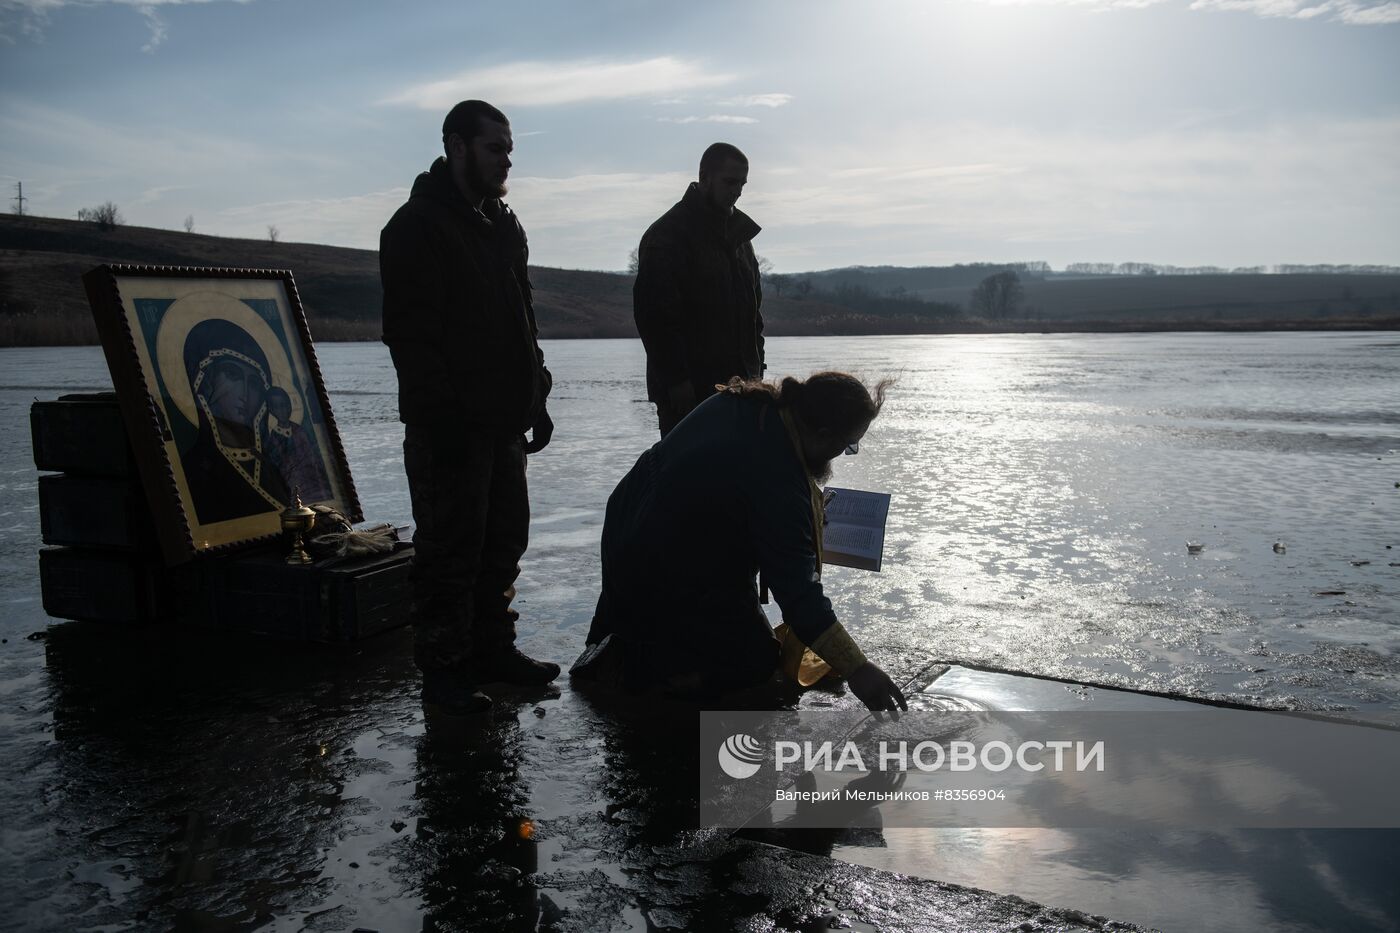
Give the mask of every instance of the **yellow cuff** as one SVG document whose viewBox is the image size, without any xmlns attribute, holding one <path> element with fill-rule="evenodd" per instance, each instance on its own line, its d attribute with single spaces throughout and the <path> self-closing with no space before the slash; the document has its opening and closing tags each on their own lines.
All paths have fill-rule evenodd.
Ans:
<svg viewBox="0 0 1400 933">
<path fill-rule="evenodd" d="M 848 676 L 868 661 L 865 655 L 840 623 L 836 621 L 812 642 L 810 649 L 828 663 L 835 671 L 843 676 Z"/>
</svg>

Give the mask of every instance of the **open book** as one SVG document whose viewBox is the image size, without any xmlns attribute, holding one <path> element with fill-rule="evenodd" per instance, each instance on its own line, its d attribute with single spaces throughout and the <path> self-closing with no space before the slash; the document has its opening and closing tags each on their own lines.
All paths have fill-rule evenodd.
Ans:
<svg viewBox="0 0 1400 933">
<path fill-rule="evenodd" d="M 880 572 L 886 521 L 891 498 L 890 494 L 833 487 L 826 487 L 824 491 L 826 524 L 823 530 L 823 563 L 832 564 Z"/>
</svg>

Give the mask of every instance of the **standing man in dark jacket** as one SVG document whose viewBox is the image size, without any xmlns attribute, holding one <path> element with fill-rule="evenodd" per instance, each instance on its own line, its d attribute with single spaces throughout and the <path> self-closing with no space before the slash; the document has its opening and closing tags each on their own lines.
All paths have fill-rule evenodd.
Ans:
<svg viewBox="0 0 1400 933">
<path fill-rule="evenodd" d="M 733 377 L 761 378 L 764 367 L 760 283 L 756 257 L 751 242 L 761 229 L 735 205 L 748 179 L 748 160 L 742 152 L 728 143 L 714 143 L 702 154 L 697 182 L 691 183 L 683 198 L 646 231 L 639 246 L 637 278 L 634 287 L 634 319 L 646 350 L 648 398 L 656 404 L 662 438 L 690 411 Z"/>
<path fill-rule="evenodd" d="M 529 518 L 525 456 L 547 446 L 554 428 L 544 406 L 552 382 L 539 347 L 528 278 L 526 237 L 515 215 L 503 202 L 513 146 L 509 123 L 499 109 L 470 99 L 454 106 L 443 123 L 444 155 L 415 180 L 410 197 L 381 232 L 380 265 L 384 291 L 383 334 L 398 374 L 400 419 L 405 425 L 405 465 L 416 526 L 413 568 L 415 659 L 423 674 L 423 701 L 454 713 L 483 711 L 491 700 L 476 688 L 486 683 L 541 685 L 557 677 L 559 666 L 531 659 L 514 647 L 516 612 L 510 608 L 521 557 L 527 546 Z"/>
</svg>

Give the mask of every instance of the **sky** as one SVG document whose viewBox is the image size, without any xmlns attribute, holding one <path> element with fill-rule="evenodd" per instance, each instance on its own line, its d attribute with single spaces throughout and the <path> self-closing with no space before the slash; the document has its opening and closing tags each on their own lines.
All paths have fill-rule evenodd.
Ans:
<svg viewBox="0 0 1400 933">
<path fill-rule="evenodd" d="M 1400 2 L 1392 0 L 906 0 L 664 3 L 633 0 L 490 3 L 426 0 L 0 0 L 0 205 L 12 211 L 15 182 L 22 182 L 28 214 L 73 218 L 80 208 L 114 201 L 129 224 L 179 229 L 192 216 L 195 232 L 265 239 L 274 225 L 282 239 L 376 249 L 380 229 L 441 149 L 441 118 L 457 99 L 484 98 L 507 112 L 516 144 L 508 201 L 527 227 L 535 265 L 621 270 L 648 224 L 682 196 L 709 142 L 731 141 L 750 157 L 749 184 L 739 205 L 763 227 L 754 245 L 782 273 L 857 265 L 944 265 L 962 262 L 1138 262 L 1235 267 L 1289 263 L 1400 264 Z"/>
</svg>

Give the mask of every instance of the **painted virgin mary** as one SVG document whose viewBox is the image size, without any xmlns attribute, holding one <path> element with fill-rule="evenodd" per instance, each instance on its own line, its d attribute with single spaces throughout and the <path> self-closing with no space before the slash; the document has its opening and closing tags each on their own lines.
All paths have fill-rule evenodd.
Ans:
<svg viewBox="0 0 1400 933">
<path fill-rule="evenodd" d="M 207 524 L 285 509 L 289 499 L 287 484 L 275 464 L 264 454 L 263 427 L 267 414 L 267 397 L 271 383 L 267 358 L 255 340 L 244 329 L 226 320 L 203 320 L 190 329 L 184 345 L 184 365 L 197 410 L 198 432 L 194 443 L 182 455 L 182 463 L 198 523 Z"/>
</svg>

